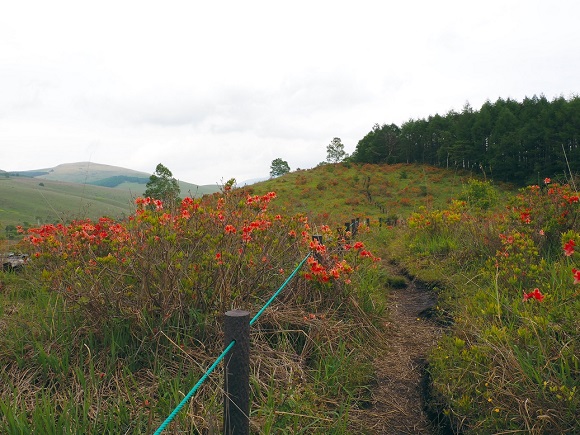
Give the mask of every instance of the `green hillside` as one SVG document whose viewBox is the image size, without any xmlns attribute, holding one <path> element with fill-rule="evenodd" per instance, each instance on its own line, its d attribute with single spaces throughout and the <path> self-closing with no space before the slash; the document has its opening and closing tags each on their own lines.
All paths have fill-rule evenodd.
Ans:
<svg viewBox="0 0 580 435">
<path fill-rule="evenodd" d="M 10 175 L 17 175 L 23 177 L 30 177 L 41 178 L 45 180 L 58 181 L 64 181 L 73 183 L 88 184 L 92 184 L 104 179 L 116 176 L 120 176 L 144 178 L 148 178 L 150 174 L 120 167 L 89 162 L 77 162 L 75 163 L 65 163 L 52 168 L 44 168 L 25 171 L 9 172 Z"/>
<path fill-rule="evenodd" d="M 27 223 L 35 225 L 74 218 L 97 218 L 104 215 L 115 217 L 120 217 L 130 212 L 132 208 L 132 199 L 130 191 L 66 182 L 42 180 L 24 177 L 0 177 L 0 221 L 2 225 L 21 225 Z"/>
<path fill-rule="evenodd" d="M 251 192 L 262 193 L 273 190 L 279 195 L 276 205 L 293 212 L 301 212 L 308 215 L 318 224 L 340 224 L 355 218 L 369 218 L 373 221 L 404 219 L 421 206 L 432 208 L 443 208 L 452 200 L 460 196 L 467 181 L 475 176 L 470 172 L 461 170 L 452 170 L 417 164 L 358 164 L 341 163 L 320 166 L 311 170 L 296 171 L 277 178 L 258 183 L 247 188 Z"/>
<path fill-rule="evenodd" d="M 0 182 L 0 225 L 37 225 L 75 218 L 97 218 L 101 216 L 121 217 L 131 212 L 134 198 L 144 193 L 150 174 L 119 167 L 85 162 L 58 165 L 58 167 L 14 172 L 1 171 Z M 219 191 L 218 186 L 201 186 L 179 181 L 182 196 L 192 195 L 198 196 Z"/>
<path fill-rule="evenodd" d="M 30 177 L 45 180 L 84 184 L 129 190 L 136 195 L 140 195 L 145 191 L 147 183 L 151 174 L 120 167 L 90 162 L 79 162 L 62 164 L 52 168 L 47 168 L 24 171 L 16 171 L 8 172 L 9 176 Z M 204 185 L 202 186 L 182 181 L 179 181 L 182 194 L 187 196 L 190 192 L 195 196 L 216 192 L 219 188 L 215 185 Z"/>
</svg>

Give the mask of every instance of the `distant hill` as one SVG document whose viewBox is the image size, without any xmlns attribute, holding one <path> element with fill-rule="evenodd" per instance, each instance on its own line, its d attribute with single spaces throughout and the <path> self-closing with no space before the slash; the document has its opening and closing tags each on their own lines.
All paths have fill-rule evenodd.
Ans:
<svg viewBox="0 0 580 435">
<path fill-rule="evenodd" d="M 5 225 L 37 225 L 75 218 L 97 218 L 101 216 L 122 217 L 132 212 L 134 198 L 144 193 L 150 174 L 114 166 L 85 162 L 60 164 L 53 168 L 45 168 L 22 171 L 0 171 L 0 232 Z M 181 196 L 200 196 L 218 191 L 219 186 L 201 186 L 180 181 Z"/>
<path fill-rule="evenodd" d="M 145 191 L 145 186 L 148 181 L 151 174 L 120 167 L 90 162 L 78 162 L 76 163 L 65 163 L 52 168 L 45 168 L 21 171 L 12 171 L 7 173 L 12 176 L 29 177 L 39 179 L 93 185 L 128 190 L 139 195 Z M 185 195 L 191 194 L 195 196 L 200 196 L 204 194 L 216 192 L 219 189 L 217 185 L 200 185 L 179 181 L 182 194 Z"/>
</svg>

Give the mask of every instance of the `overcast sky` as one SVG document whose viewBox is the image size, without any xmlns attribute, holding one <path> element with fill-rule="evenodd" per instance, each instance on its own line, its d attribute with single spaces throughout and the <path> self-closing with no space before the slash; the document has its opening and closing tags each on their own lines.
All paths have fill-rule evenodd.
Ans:
<svg viewBox="0 0 580 435">
<path fill-rule="evenodd" d="M 431 1 L 273 1 L 73 1 L 3 1 L 0 10 L 0 170 L 40 169 L 63 163 L 90 161 L 153 173 L 158 162 L 166 165 L 178 179 L 198 184 L 213 184 L 234 177 L 239 181 L 268 175 L 272 159 L 283 158 L 292 169 L 313 167 L 326 158 L 326 145 L 339 136 L 350 154 L 375 123 L 400 125 L 405 121 L 461 109 L 467 101 L 476 110 L 488 99 L 511 98 L 521 101 L 524 97 L 543 94 L 550 100 L 561 95 L 567 98 L 580 93 L 580 1 L 561 1 Z"/>
</svg>

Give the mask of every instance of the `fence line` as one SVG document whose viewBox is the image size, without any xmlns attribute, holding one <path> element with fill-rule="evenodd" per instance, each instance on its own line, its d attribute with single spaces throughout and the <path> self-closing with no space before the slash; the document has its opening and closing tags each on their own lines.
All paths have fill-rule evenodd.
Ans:
<svg viewBox="0 0 580 435">
<path fill-rule="evenodd" d="M 204 382 L 218 365 L 234 347 L 236 341 L 232 340 L 212 365 L 208 369 L 196 384 L 171 413 L 155 432 L 154 435 L 158 435 L 162 433 L 183 407 L 193 396 Z M 266 303 L 251 320 L 249 323 L 250 326 L 254 324 L 263 313 L 271 304 L 296 274 L 302 267 L 311 254 L 309 252 L 280 287 Z"/>
<path fill-rule="evenodd" d="M 231 350 L 235 346 L 235 341 L 232 341 L 226 348 L 222 353 L 216 360 L 208 369 L 196 384 L 190 391 L 182 400 L 156 431 L 153 435 L 160 435 L 163 431 L 171 422 L 183 407 L 191 398 L 195 394 L 198 389 L 209 376 L 217 366 L 225 357 Z"/>
<path fill-rule="evenodd" d="M 268 307 L 275 299 L 281 292 L 289 282 L 294 276 L 301 268 L 311 254 L 312 253 L 308 253 L 300 263 L 280 287 L 267 302 L 250 321 L 250 326 L 252 326 Z"/>
</svg>

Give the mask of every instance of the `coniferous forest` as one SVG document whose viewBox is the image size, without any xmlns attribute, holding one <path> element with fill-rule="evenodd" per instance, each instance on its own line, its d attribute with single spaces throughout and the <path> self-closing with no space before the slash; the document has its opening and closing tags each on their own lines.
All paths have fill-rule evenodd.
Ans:
<svg viewBox="0 0 580 435">
<path fill-rule="evenodd" d="M 399 126 L 392 124 L 374 125 L 373 129 L 359 142 L 352 156 L 352 161 L 364 163 L 422 163 L 447 168 L 463 168 L 481 172 L 497 181 L 504 181 L 519 184 L 534 184 L 546 177 L 580 171 L 580 96 L 575 96 L 568 99 L 561 97 L 549 101 L 543 96 L 526 98 L 521 102 L 510 99 L 499 99 L 494 103 L 487 100 L 477 112 L 467 102 L 460 113 L 451 111 L 443 116 L 437 114 L 426 119 L 410 120 Z"/>
</svg>

